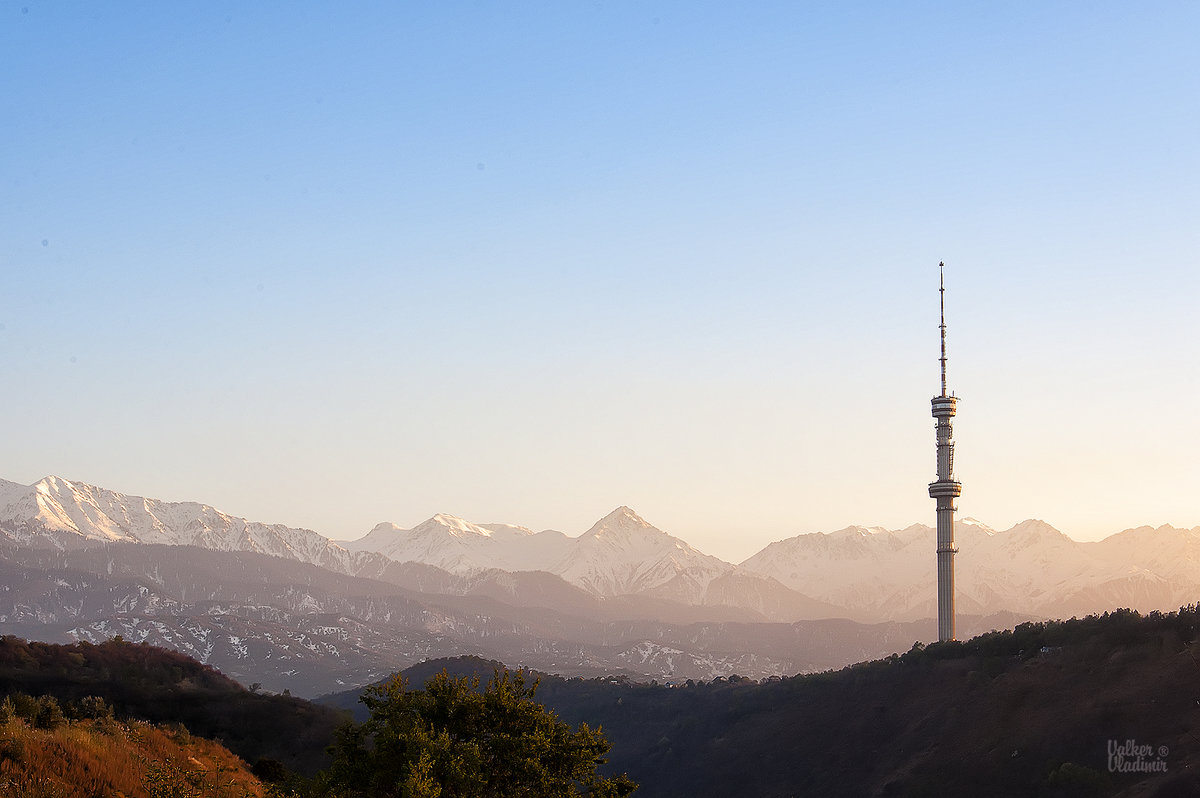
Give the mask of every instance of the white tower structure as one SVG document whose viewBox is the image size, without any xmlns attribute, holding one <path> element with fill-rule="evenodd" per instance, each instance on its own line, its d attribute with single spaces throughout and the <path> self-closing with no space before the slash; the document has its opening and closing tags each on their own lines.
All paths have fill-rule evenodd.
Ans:
<svg viewBox="0 0 1200 798">
<path fill-rule="evenodd" d="M 953 457 L 954 449 L 951 420 L 956 414 L 956 396 L 947 393 L 946 364 L 946 328 L 944 310 L 944 263 L 939 263 L 939 288 L 941 311 L 940 335 L 941 339 L 941 393 L 932 399 L 932 414 L 936 421 L 937 481 L 929 484 L 929 495 L 936 500 L 936 523 L 938 594 L 938 640 L 942 642 L 955 639 L 955 609 L 954 555 L 958 552 L 954 542 L 954 527 L 955 499 L 962 494 L 961 484 L 953 479 Z"/>
</svg>

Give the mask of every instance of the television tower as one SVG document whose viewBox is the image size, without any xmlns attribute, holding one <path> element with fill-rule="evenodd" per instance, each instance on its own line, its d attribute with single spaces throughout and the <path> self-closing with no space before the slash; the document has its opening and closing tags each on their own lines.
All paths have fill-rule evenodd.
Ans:
<svg viewBox="0 0 1200 798">
<path fill-rule="evenodd" d="M 962 487 L 953 477 L 953 443 L 951 420 L 956 414 L 956 396 L 947 393 L 946 364 L 946 328 L 944 310 L 944 263 L 939 263 L 939 288 L 941 311 L 940 335 L 941 339 L 941 393 L 932 399 L 932 414 L 936 421 L 937 481 L 929 484 L 929 495 L 936 500 L 936 524 L 938 592 L 938 641 L 943 642 L 955 639 L 954 582 L 954 556 L 957 552 L 954 542 L 954 527 L 955 499 L 961 495 Z"/>
</svg>

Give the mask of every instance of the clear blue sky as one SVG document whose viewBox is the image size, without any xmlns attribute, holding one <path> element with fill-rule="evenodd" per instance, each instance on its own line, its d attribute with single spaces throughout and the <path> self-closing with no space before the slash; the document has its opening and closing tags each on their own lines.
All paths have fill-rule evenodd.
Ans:
<svg viewBox="0 0 1200 798">
<path fill-rule="evenodd" d="M 57 3 L 0 2 L 0 364 L 0 477 L 28 483 L 50 473 L 140 495 L 205 502 L 237 515 L 357 538 L 383 519 L 410 526 L 437 512 L 579 533 L 620 503 L 709 552 L 738 561 L 775 539 L 857 523 L 895 527 L 933 520 L 934 439 L 928 401 L 937 387 L 937 261 L 947 261 L 950 385 L 962 398 L 956 430 L 962 513 L 1000 528 L 1036 516 L 1083 540 L 1143 523 L 1200 526 L 1200 321 L 1200 65 L 1200 3 L 223 3 Z"/>
</svg>

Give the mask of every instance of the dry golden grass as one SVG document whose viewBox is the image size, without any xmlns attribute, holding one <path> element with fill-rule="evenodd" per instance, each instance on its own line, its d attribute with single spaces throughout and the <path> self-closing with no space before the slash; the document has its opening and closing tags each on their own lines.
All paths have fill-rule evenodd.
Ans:
<svg viewBox="0 0 1200 798">
<path fill-rule="evenodd" d="M 121 723 L 110 720 L 82 720 L 52 730 L 32 728 L 19 718 L 0 725 L 0 795 L 16 798 L 202 798 L 260 798 L 265 794 L 262 784 L 250 773 L 245 763 L 216 742 L 190 736 L 184 730 L 172 730 L 138 722 Z"/>
</svg>

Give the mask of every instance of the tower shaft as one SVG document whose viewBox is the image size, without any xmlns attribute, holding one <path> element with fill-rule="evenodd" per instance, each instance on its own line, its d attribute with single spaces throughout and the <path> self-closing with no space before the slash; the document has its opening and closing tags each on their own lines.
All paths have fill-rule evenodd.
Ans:
<svg viewBox="0 0 1200 798">
<path fill-rule="evenodd" d="M 955 499 L 961 495 L 961 484 L 954 479 L 953 472 L 954 445 L 951 420 L 956 414 L 957 397 L 947 394 L 944 301 L 944 280 L 940 280 L 941 318 L 940 328 L 941 344 L 941 394 L 932 399 L 932 414 L 936 421 L 937 480 L 929 485 L 929 495 L 936 500 L 936 526 L 938 594 L 938 640 L 942 642 L 955 639 L 955 601 L 954 556 L 957 552 L 954 542 L 954 527 Z M 939 264 L 940 273 L 944 264 Z"/>
</svg>

